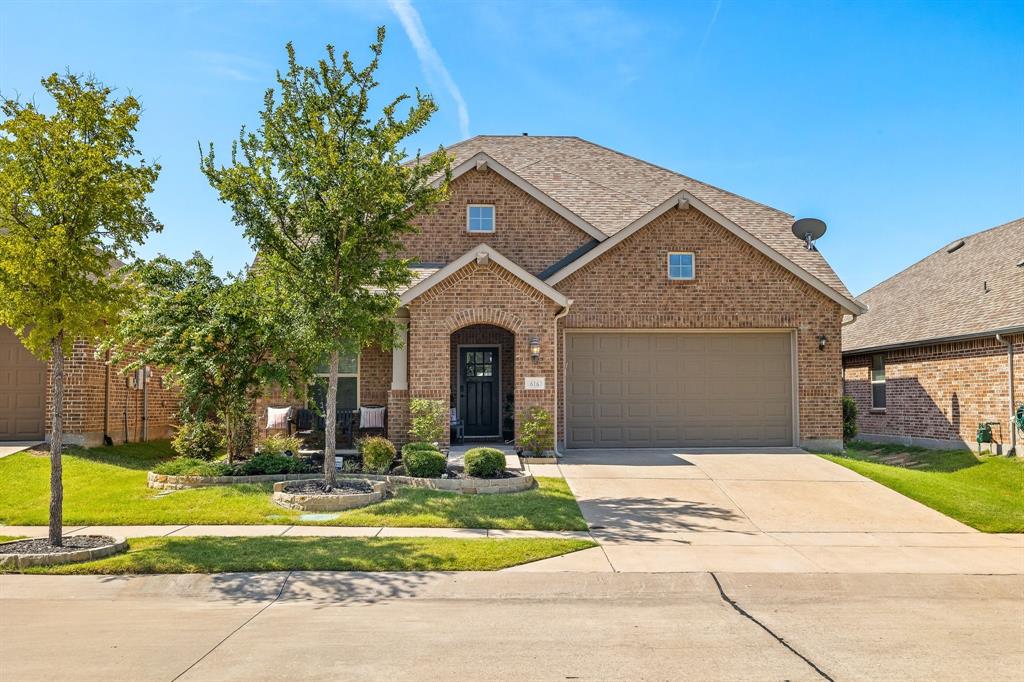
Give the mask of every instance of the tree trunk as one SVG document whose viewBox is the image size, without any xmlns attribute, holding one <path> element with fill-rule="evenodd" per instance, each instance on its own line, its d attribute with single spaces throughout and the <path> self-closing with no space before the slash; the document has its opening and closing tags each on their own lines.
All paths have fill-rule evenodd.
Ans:
<svg viewBox="0 0 1024 682">
<path fill-rule="evenodd" d="M 338 380 L 339 354 L 335 349 L 331 354 L 328 382 L 328 387 L 325 408 L 326 413 L 325 434 L 324 465 L 325 481 L 332 486 L 336 481 L 336 467 L 335 463 L 336 445 L 337 390 Z"/>
<path fill-rule="evenodd" d="M 64 375 L 63 332 L 59 332 L 51 342 L 52 362 L 52 412 L 50 458 L 51 462 L 50 483 L 49 540 L 51 545 L 62 546 L 62 503 L 63 499 L 62 478 L 63 415 L 64 407 Z"/>
<path fill-rule="evenodd" d="M 224 412 L 225 437 L 227 448 L 227 456 L 228 464 L 233 464 L 234 460 L 235 443 L 234 438 L 233 419 L 231 415 L 231 411 L 228 410 Z"/>
</svg>

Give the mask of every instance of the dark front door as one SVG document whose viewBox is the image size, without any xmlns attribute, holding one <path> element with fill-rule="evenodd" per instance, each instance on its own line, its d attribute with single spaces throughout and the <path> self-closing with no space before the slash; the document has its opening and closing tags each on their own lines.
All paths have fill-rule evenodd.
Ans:
<svg viewBox="0 0 1024 682">
<path fill-rule="evenodd" d="M 459 360 L 460 364 L 459 415 L 464 422 L 466 436 L 500 436 L 499 383 L 499 349 L 495 347 L 460 347 Z"/>
</svg>

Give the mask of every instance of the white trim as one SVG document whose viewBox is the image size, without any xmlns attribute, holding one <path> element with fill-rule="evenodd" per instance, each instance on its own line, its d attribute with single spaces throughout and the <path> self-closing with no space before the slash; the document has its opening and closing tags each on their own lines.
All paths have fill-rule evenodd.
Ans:
<svg viewBox="0 0 1024 682">
<path fill-rule="evenodd" d="M 551 285 L 556 285 L 570 275 L 602 255 L 666 212 L 679 206 L 681 199 L 689 200 L 689 205 L 715 221 L 761 253 L 782 266 L 853 314 L 863 314 L 867 310 L 862 304 L 839 293 L 805 270 L 685 190 L 682 190 L 659 205 L 646 214 L 604 241 L 586 254 L 547 278 L 546 282 Z"/>
<path fill-rule="evenodd" d="M 400 305 L 407 305 L 421 295 L 470 263 L 476 261 L 481 255 L 483 260 L 491 260 L 542 294 L 564 307 L 569 304 L 570 299 L 501 254 L 488 244 L 480 244 L 475 246 L 458 258 L 404 292 L 400 295 Z"/>
<path fill-rule="evenodd" d="M 492 234 L 496 232 L 496 210 L 494 204 L 467 204 L 466 209 L 466 232 L 469 234 Z M 492 212 L 491 219 L 491 230 L 472 230 L 470 224 L 470 210 L 473 208 L 490 208 Z"/>
<path fill-rule="evenodd" d="M 695 254 L 691 252 L 669 251 L 666 256 L 667 273 L 667 279 L 671 281 L 691 281 L 696 279 L 696 263 Z M 691 258 L 691 276 L 687 277 L 673 277 L 671 273 L 671 257 L 674 255 L 689 255 Z"/>
<path fill-rule="evenodd" d="M 453 180 L 470 171 L 481 171 L 492 170 L 505 179 L 598 241 L 604 241 L 610 237 L 595 227 L 511 170 L 500 163 L 484 152 L 479 152 L 452 169 L 451 178 Z M 445 178 L 441 177 L 431 184 L 437 188 Z"/>
<path fill-rule="evenodd" d="M 461 352 L 463 348 L 480 348 L 497 350 L 496 357 L 496 374 L 498 385 L 498 418 L 497 422 L 498 434 L 483 434 L 472 436 L 474 438 L 503 438 L 503 405 L 501 371 L 501 359 L 503 344 L 490 344 L 457 344 L 457 379 L 456 402 L 456 413 L 459 418 L 465 418 L 461 414 L 461 397 L 459 392 L 461 388 L 462 376 Z M 509 332 L 513 338 L 513 362 L 515 354 L 515 333 Z M 471 437 L 467 435 L 467 439 Z"/>
<path fill-rule="evenodd" d="M 690 329 L 668 328 L 563 328 L 563 335 L 576 333 L 585 334 L 607 333 L 632 334 L 666 333 L 681 334 L 731 334 L 762 333 L 785 334 L 790 343 L 792 424 L 792 447 L 800 447 L 800 431 L 799 402 L 800 391 L 798 359 L 798 330 L 794 328 L 706 328 Z M 567 339 L 563 337 L 564 366 L 563 371 L 563 407 L 565 418 L 563 428 L 565 432 L 564 442 L 566 449 L 570 449 L 568 443 L 568 414 L 567 393 L 568 365 L 568 346 Z"/>
</svg>

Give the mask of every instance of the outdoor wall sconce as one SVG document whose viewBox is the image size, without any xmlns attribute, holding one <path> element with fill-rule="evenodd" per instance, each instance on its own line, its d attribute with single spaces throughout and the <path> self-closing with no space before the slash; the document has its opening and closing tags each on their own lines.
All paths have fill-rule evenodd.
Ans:
<svg viewBox="0 0 1024 682">
<path fill-rule="evenodd" d="M 819 351 L 824 351 L 827 341 L 827 337 L 824 335 L 819 335 L 818 340 L 818 347 Z"/>
<path fill-rule="evenodd" d="M 530 355 L 533 362 L 537 362 L 539 360 L 540 352 L 540 340 L 538 336 L 531 336 L 529 343 Z"/>
</svg>

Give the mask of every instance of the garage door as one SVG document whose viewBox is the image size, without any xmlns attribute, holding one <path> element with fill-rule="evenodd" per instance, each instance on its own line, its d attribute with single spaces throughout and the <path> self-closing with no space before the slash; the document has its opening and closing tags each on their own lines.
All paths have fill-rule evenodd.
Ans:
<svg viewBox="0 0 1024 682">
<path fill-rule="evenodd" d="M 30 440 L 43 439 L 45 412 L 46 365 L 28 352 L 9 328 L 0 326 L 0 440 Z"/>
<path fill-rule="evenodd" d="M 567 333 L 566 434 L 569 448 L 695 447 L 718 446 L 784 446 L 792 444 L 793 422 L 790 333 Z"/>
</svg>

